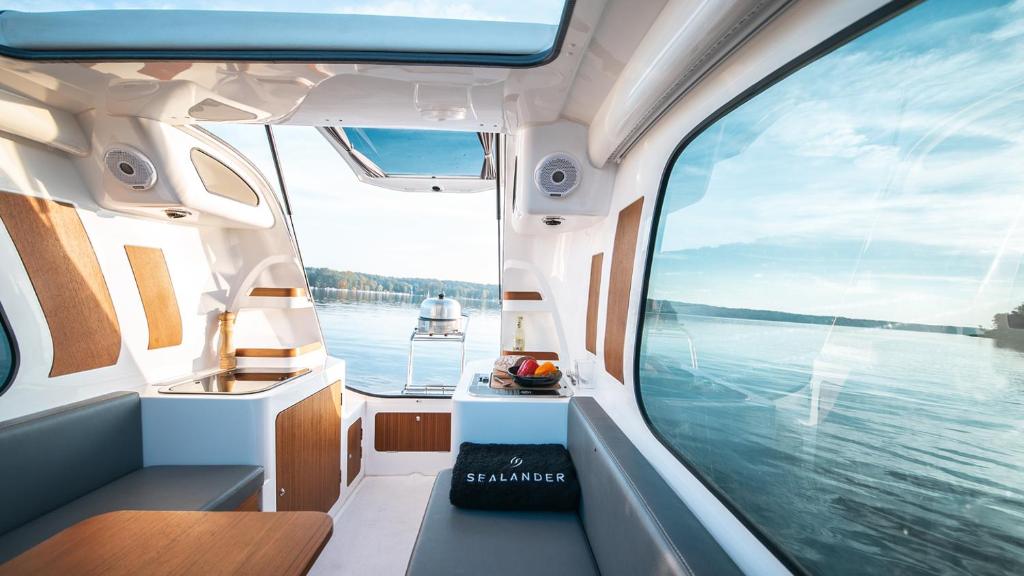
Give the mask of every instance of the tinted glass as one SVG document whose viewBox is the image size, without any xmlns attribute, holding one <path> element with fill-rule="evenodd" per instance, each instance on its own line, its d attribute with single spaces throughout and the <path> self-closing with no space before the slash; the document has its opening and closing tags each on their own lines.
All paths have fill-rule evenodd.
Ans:
<svg viewBox="0 0 1024 576">
<path fill-rule="evenodd" d="M 5 324 L 2 318 L 0 318 L 0 395 L 4 391 L 9 382 L 13 369 L 13 346 Z"/>
<path fill-rule="evenodd" d="M 483 148 L 476 133 L 470 132 L 364 128 L 346 128 L 345 132 L 354 148 L 368 158 L 387 175 L 410 175 L 480 177 L 484 157 Z"/>
<path fill-rule="evenodd" d="M 640 346 L 638 385 L 643 405 L 656 434 L 765 538 L 812 573 L 827 574 L 1024 574 L 1024 73 L 1024 3 L 933 0 L 916 7 L 804 67 L 722 117 L 687 144 L 672 166 L 656 230 Z"/>
<path fill-rule="evenodd" d="M 362 0 L 291 0 L 286 3 L 275 0 L 249 0 L 242 2 L 235 0 L 175 0 L 171 2 L 164 0 L 4 0 L 1 9 L 35 12 L 125 9 L 233 11 L 286 13 L 351 14 L 459 19 L 493 20 L 550 24 L 558 24 L 564 5 L 564 0 L 522 0 L 512 3 L 505 0 L 469 0 L 422 2 L 366 2 Z"/>
<path fill-rule="evenodd" d="M 388 53 L 422 55 L 424 61 L 446 61 L 429 55 L 462 55 L 462 61 L 524 65 L 540 63 L 554 48 L 565 8 L 564 0 L 527 0 L 516 2 L 493 0 L 410 2 L 387 2 L 299 0 L 286 2 L 275 0 L 181 0 L 173 2 L 158 0 L 11 0 L 2 3 L 0 21 L 4 30 L 0 45 L 20 57 L 63 55 L 72 58 L 109 50 L 156 54 L 173 50 L 191 59 L 211 52 L 232 51 L 235 58 L 266 60 L 266 55 L 250 54 L 246 51 L 282 52 L 313 51 L 326 58 L 360 59 L 356 53 L 375 52 L 374 60 L 386 59 Z M 321 60 L 320 56 L 296 56 L 292 59 Z M 410 56 L 399 61 L 416 61 Z"/>
</svg>

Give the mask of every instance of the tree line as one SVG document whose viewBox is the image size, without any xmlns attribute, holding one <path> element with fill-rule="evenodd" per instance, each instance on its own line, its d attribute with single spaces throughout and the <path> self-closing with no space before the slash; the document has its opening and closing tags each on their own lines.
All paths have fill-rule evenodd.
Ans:
<svg viewBox="0 0 1024 576">
<path fill-rule="evenodd" d="M 385 276 L 348 271 L 341 271 L 320 267 L 306 267 L 306 274 L 311 289 L 335 289 L 392 293 L 428 297 L 442 292 L 448 296 L 458 299 L 498 300 L 498 289 L 497 285 L 450 280 L 398 277 Z"/>
</svg>

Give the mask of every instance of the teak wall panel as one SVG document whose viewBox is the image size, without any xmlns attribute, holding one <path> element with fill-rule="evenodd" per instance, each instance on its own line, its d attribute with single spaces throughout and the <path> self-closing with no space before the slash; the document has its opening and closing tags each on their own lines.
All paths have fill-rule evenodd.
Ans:
<svg viewBox="0 0 1024 576">
<path fill-rule="evenodd" d="M 375 450 L 379 452 L 449 452 L 451 448 L 451 413 L 441 413 L 417 412 L 415 413 L 377 413 L 375 417 Z"/>
<path fill-rule="evenodd" d="M 340 496 L 341 409 L 339 381 L 279 413 L 276 419 L 276 459 L 277 509 L 281 511 L 306 510 L 327 512 Z"/>
<path fill-rule="evenodd" d="M 149 331 L 148 349 L 155 349 L 180 345 L 182 341 L 182 325 L 180 312 L 163 251 L 158 248 L 125 245 L 125 250 L 128 257 L 143 305 Z"/>
<path fill-rule="evenodd" d="M 597 253 L 592 256 L 590 275 L 586 321 L 586 333 L 585 342 L 586 350 L 596 355 L 597 351 L 597 331 L 601 284 L 601 276 L 603 264 L 603 253 Z"/>
<path fill-rule="evenodd" d="M 0 218 L 12 239 L 30 279 L 46 320 L 53 344 L 53 361 L 48 376 L 55 377 L 115 365 L 120 355 L 121 343 L 120 327 L 107 285 L 92 245 L 75 208 L 67 204 L 10 193 L 0 193 Z"/>
<path fill-rule="evenodd" d="M 362 422 L 361 417 L 354 422 L 350 426 L 347 433 L 347 474 L 346 485 L 351 485 L 354 480 L 359 474 L 361 470 L 362 454 L 362 441 L 363 435 Z"/>
<path fill-rule="evenodd" d="M 620 211 L 615 232 L 612 257 L 607 301 L 604 352 L 605 369 L 621 383 L 624 383 L 624 348 L 632 279 L 639 228 L 643 205 L 642 197 Z"/>
</svg>

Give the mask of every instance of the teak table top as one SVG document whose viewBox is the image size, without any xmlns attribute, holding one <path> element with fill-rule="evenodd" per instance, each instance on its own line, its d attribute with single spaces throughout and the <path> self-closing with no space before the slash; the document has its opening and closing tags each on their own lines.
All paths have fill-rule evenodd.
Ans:
<svg viewBox="0 0 1024 576">
<path fill-rule="evenodd" d="M 20 574 L 91 575 L 123 575 L 134 574 L 179 575 L 189 574 L 302 575 L 307 573 L 331 536 L 333 524 L 329 515 L 318 512 L 193 512 L 171 511 L 119 511 L 92 517 L 68 528 L 0 566 L 0 576 Z"/>
</svg>

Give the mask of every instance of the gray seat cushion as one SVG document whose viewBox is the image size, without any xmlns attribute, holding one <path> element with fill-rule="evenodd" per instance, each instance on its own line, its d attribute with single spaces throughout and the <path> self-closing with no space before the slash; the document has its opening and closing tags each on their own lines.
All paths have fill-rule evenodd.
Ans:
<svg viewBox="0 0 1024 576">
<path fill-rule="evenodd" d="M 4 534 L 142 467 L 142 437 L 140 400 L 137 393 L 119 392 L 74 403 L 0 423 L 0 534 Z"/>
<path fill-rule="evenodd" d="M 528 574 L 532 576 L 595 575 L 599 574 L 579 517 L 573 512 L 522 512 L 466 510 L 453 507 L 449 501 L 451 470 L 445 470 L 437 476 L 407 571 L 408 576 L 442 576 L 504 574 Z"/>
<path fill-rule="evenodd" d="M 154 466 L 134 471 L 24 525 L 0 536 L 0 564 L 70 526 L 95 515 L 118 510 L 180 510 L 193 511 L 216 510 L 233 510 L 263 485 L 263 469 L 257 466 Z"/>
<path fill-rule="evenodd" d="M 743 574 L 679 497 L 593 398 L 577 397 L 570 402 L 568 429 L 568 445 L 581 486 L 581 505 L 579 513 L 601 572 L 606 575 L 720 575 Z"/>
</svg>

